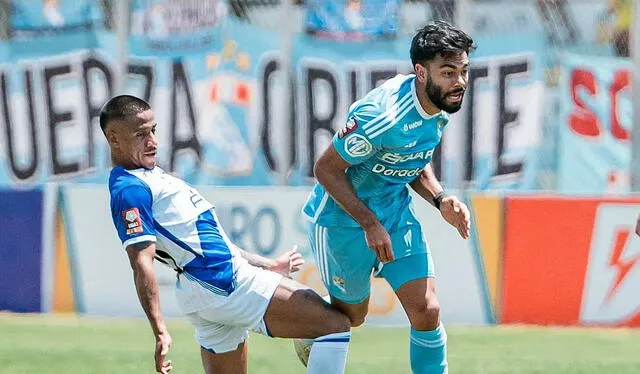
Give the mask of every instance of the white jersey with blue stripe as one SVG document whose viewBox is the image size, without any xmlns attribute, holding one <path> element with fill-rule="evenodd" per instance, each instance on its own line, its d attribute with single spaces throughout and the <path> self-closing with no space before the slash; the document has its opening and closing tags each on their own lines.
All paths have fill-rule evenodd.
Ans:
<svg viewBox="0 0 640 374">
<path fill-rule="evenodd" d="M 421 170 L 429 163 L 435 148 L 440 142 L 443 129 L 449 121 L 448 115 L 443 111 L 429 116 L 420 105 L 416 92 L 415 75 L 398 75 L 369 92 L 366 96 L 351 105 L 346 126 L 334 135 L 332 142 L 339 155 L 351 165 L 346 173 L 353 186 L 357 196 L 374 212 L 383 224 L 392 224 L 409 205 L 411 201 L 407 185 L 420 175 Z M 358 223 L 331 198 L 322 185 L 316 184 L 303 210 L 312 221 L 323 226 L 358 226 Z"/>
<path fill-rule="evenodd" d="M 183 181 L 164 172 L 161 168 L 128 170 L 122 167 L 115 167 L 111 172 L 109 180 L 112 218 L 124 248 L 137 243 L 150 241 L 156 243 L 156 259 L 199 285 L 216 294 L 224 296 L 231 294 L 236 287 L 235 274 L 239 261 L 245 261 L 234 246 L 230 243 L 218 221 L 212 205 L 193 188 Z"/>
</svg>

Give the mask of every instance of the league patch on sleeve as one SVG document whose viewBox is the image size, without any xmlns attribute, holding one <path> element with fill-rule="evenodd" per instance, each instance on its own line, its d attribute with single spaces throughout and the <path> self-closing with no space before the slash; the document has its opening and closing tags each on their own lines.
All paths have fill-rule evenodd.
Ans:
<svg viewBox="0 0 640 374">
<path fill-rule="evenodd" d="M 355 119 L 356 118 L 351 117 L 347 122 L 343 128 L 339 130 L 338 134 L 338 138 L 342 138 L 350 133 L 354 131 L 358 128 L 358 125 Z"/>
<path fill-rule="evenodd" d="M 125 220 L 126 230 L 126 234 L 129 235 L 140 233 L 143 231 L 142 223 L 140 217 L 138 208 L 132 208 L 122 212 L 123 219 Z"/>
</svg>

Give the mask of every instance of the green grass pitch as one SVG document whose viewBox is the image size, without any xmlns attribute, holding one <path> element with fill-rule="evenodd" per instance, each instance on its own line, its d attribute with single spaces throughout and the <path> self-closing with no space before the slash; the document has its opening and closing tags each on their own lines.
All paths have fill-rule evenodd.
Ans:
<svg viewBox="0 0 640 374">
<path fill-rule="evenodd" d="M 508 327 L 462 327 L 448 326 L 450 374 L 479 373 L 483 374 L 502 373 L 602 373 L 623 374 L 640 373 L 640 330 L 625 329 Z M 153 338 L 145 319 L 104 319 L 2 314 L 0 318 L 0 373 L 15 374 L 47 373 L 51 374 L 120 373 L 153 373 Z M 408 363 L 408 330 L 404 328 L 385 328 L 363 327 L 354 330 L 347 367 L 347 374 L 372 373 L 394 374 L 410 373 Z M 250 337 L 249 370 L 251 374 L 276 374 L 305 373 L 295 354 L 291 341 L 268 338 L 254 334 Z M 167 321 L 174 342 L 169 356 L 173 361 L 175 373 L 202 373 L 198 345 L 194 340 L 192 328 L 184 320 Z"/>
</svg>

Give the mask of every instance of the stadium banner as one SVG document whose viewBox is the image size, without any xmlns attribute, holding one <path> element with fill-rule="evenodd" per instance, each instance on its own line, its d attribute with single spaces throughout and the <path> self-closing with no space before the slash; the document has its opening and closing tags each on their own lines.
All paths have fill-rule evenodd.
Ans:
<svg viewBox="0 0 640 374">
<path fill-rule="evenodd" d="M 364 2 L 357 0 L 312 0 L 304 2 L 305 13 L 305 27 L 306 31 L 320 37 L 338 40 L 363 40 L 394 37 L 397 29 L 399 0 L 388 0 L 368 1 Z"/>
<path fill-rule="evenodd" d="M 630 133 L 632 124 L 631 75 L 632 62 L 628 59 L 616 58 L 590 58 L 586 60 L 583 56 L 568 54 L 561 59 L 564 63 L 561 100 L 562 116 L 558 146 L 559 156 L 557 178 L 559 191 L 569 193 L 620 193 L 629 192 L 630 180 L 628 172 L 631 159 L 631 148 Z"/>
<path fill-rule="evenodd" d="M 518 323 L 548 325 L 613 326 L 640 326 L 640 293 L 637 288 L 640 283 L 640 238 L 634 234 L 634 227 L 640 208 L 640 198 L 617 199 L 545 196 L 519 196 L 505 198 L 505 238 L 502 298 L 502 324 Z"/>
<path fill-rule="evenodd" d="M 112 316 L 142 316 L 143 312 L 138 302 L 126 253 L 118 240 L 109 211 L 109 194 L 106 187 L 77 184 L 69 184 L 63 187 L 64 213 L 66 230 L 69 234 L 67 250 L 70 254 L 72 285 L 78 312 L 89 315 Z M 322 294 L 327 294 L 317 272 L 305 232 L 306 222 L 300 212 L 309 192 L 309 188 L 283 187 L 268 187 L 258 188 L 200 187 L 199 192 L 216 206 L 216 211 L 230 239 L 248 251 L 271 257 L 281 254 L 297 244 L 307 263 L 294 277 Z M 462 240 L 455 229 L 449 226 L 431 206 L 416 199 L 416 213 L 424 224 L 425 234 L 434 257 L 438 279 L 439 298 L 443 306 L 443 318 L 447 323 L 468 324 L 484 324 L 492 320 L 484 291 L 484 280 L 477 267 L 477 260 L 471 241 Z M 408 323 L 396 296 L 384 280 L 374 278 L 368 323 L 380 325 L 404 325 Z M 169 316 L 181 315 L 174 294 L 176 274 L 164 266 L 157 265 L 162 311 Z"/>
<path fill-rule="evenodd" d="M 149 101 L 154 109 L 161 144 L 160 165 L 194 184 L 272 184 L 278 180 L 263 149 L 283 149 L 280 138 L 286 139 L 289 129 L 273 131 L 269 121 L 282 122 L 284 106 L 291 106 L 280 90 L 280 37 L 276 32 L 241 23 L 223 21 L 224 10 L 213 15 L 199 13 L 191 25 L 181 17 L 191 12 L 182 12 L 180 7 L 203 8 L 199 2 L 183 3 L 176 9 L 173 2 L 152 5 L 136 1 L 133 16 L 161 24 L 150 28 L 134 29 L 129 39 L 129 58 L 124 93 L 135 94 Z M 105 140 L 98 125 L 99 110 L 106 100 L 114 94 L 117 70 L 114 36 L 110 30 L 78 29 L 72 35 L 88 42 L 69 42 L 67 33 L 53 33 L 41 38 L 24 36 L 28 42 L 10 40 L 0 44 L 0 124 L 0 185 L 39 185 L 47 181 L 104 182 L 108 179 L 109 158 Z M 168 37 L 160 26 L 177 33 Z M 66 49 L 51 48 L 62 44 Z M 166 19 L 164 24 L 156 19 Z"/>
<path fill-rule="evenodd" d="M 541 57 L 545 39 L 536 34 L 515 34 L 476 39 L 478 49 L 472 54 L 468 88 L 462 109 L 454 115 L 443 135 L 443 145 L 435 150 L 433 165 L 435 170 L 449 188 L 498 189 L 535 189 L 539 158 L 536 154 L 540 144 L 543 83 Z M 413 72 L 409 59 L 410 39 L 382 40 L 365 43 L 338 43 L 307 35 L 296 38 L 293 49 L 293 57 L 296 70 L 296 116 L 298 145 L 294 152 L 295 166 L 289 180 L 290 184 L 304 183 L 304 179 L 310 180 L 312 176 L 312 164 L 329 142 L 333 133 L 344 126 L 349 105 L 377 85 L 399 73 Z"/>
<path fill-rule="evenodd" d="M 277 31 L 227 18 L 222 1 L 203 6 L 199 2 L 143 1 L 134 1 L 132 17 L 140 21 L 131 31 L 125 92 L 146 98 L 155 110 L 160 147 L 159 162 L 167 170 L 194 184 L 237 185 L 312 184 L 311 165 L 336 129 L 341 127 L 349 104 L 388 77 L 412 71 L 407 55 L 411 39 L 401 38 L 359 43 L 337 43 L 305 35 L 294 41 L 291 68 L 294 72 L 291 87 L 284 87 L 282 37 Z M 4 51 L 0 68 L 0 185 L 38 185 L 47 181 L 106 182 L 109 165 L 108 151 L 96 118 L 103 103 L 114 94 L 116 74 L 114 37 L 108 15 L 99 7 L 91 9 L 91 18 L 72 32 L 84 41 L 68 42 L 64 33 L 53 33 L 41 38 L 25 34 L 30 50 L 21 54 L 17 40 L 0 43 Z M 466 102 L 445 133 L 443 151 L 438 148 L 434 164 L 449 188 L 470 186 L 479 189 L 534 189 L 538 158 L 532 157 L 539 145 L 541 74 L 539 58 L 543 41 L 539 35 L 522 34 L 487 38 L 477 37 L 479 48 L 472 56 L 472 66 Z M 51 49 L 51 45 L 64 46 L 63 50 Z"/>
<path fill-rule="evenodd" d="M 39 312 L 43 311 L 43 277 L 43 263 L 44 259 L 43 236 L 45 232 L 44 221 L 44 195 L 42 189 L 24 190 L 11 190 L 1 189 L 0 194 L 0 256 L 0 262 L 2 266 L 0 273 L 0 310 L 6 310 L 16 312 Z"/>
<path fill-rule="evenodd" d="M 54 55 L 68 52 L 82 48 L 94 48 L 98 46 L 100 37 L 99 31 L 104 29 L 104 13 L 100 2 L 91 0 L 58 1 L 9 0 L 0 4 L 4 14 L 8 15 L 7 25 L 1 25 L 6 30 L 7 40 L 0 41 L 0 62 L 14 61 L 18 59 L 27 59 L 38 58 L 44 55 Z"/>
</svg>

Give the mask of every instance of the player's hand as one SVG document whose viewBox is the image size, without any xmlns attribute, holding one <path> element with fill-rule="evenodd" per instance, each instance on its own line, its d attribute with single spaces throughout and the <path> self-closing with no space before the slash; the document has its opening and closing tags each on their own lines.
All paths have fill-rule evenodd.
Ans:
<svg viewBox="0 0 640 374">
<path fill-rule="evenodd" d="M 301 254 L 297 251 L 299 247 L 295 244 L 291 250 L 278 257 L 274 261 L 274 265 L 269 269 L 280 274 L 287 277 L 292 273 L 299 271 L 305 262 Z"/>
<path fill-rule="evenodd" d="M 171 360 L 165 360 L 167 356 L 172 342 L 172 338 L 168 332 L 164 332 L 156 336 L 155 359 L 156 371 L 159 373 L 166 374 L 170 372 L 172 368 Z"/>
<path fill-rule="evenodd" d="M 637 219 L 636 225 L 635 228 L 635 232 L 639 237 L 640 235 L 640 214 Z"/>
<path fill-rule="evenodd" d="M 390 237 L 387 231 L 379 222 L 378 222 L 368 227 L 364 228 L 366 242 L 367 246 L 376 252 L 376 255 L 379 260 L 384 263 L 393 261 L 394 259 Z"/>
<path fill-rule="evenodd" d="M 442 216 L 446 221 L 457 229 L 462 238 L 468 239 L 470 235 L 471 218 L 469 209 L 465 204 L 461 202 L 454 196 L 450 196 L 443 198 L 440 204 L 440 211 Z"/>
</svg>

